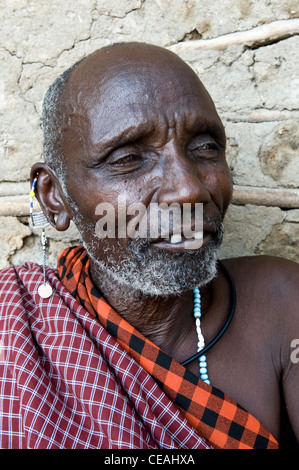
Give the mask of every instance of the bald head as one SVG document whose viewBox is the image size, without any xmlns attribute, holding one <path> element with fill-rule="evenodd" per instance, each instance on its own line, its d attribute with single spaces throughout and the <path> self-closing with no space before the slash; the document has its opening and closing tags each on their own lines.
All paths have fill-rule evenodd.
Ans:
<svg viewBox="0 0 299 470">
<path fill-rule="evenodd" d="M 75 64 L 63 73 L 50 87 L 45 97 L 43 108 L 44 157 L 47 164 L 55 171 L 63 182 L 66 175 L 66 169 L 62 144 L 62 138 L 72 120 L 92 119 L 92 114 L 102 113 L 102 124 L 108 128 L 103 130 L 103 134 L 108 133 L 112 120 L 118 119 L 119 106 L 121 102 L 128 113 L 134 113 L 134 106 L 128 102 L 128 97 L 133 93 L 152 107 L 161 107 L 161 95 L 165 101 L 173 99 L 173 95 L 168 97 L 169 90 L 175 90 L 178 110 L 180 105 L 180 100 L 189 88 L 194 90 L 194 84 L 204 97 L 210 107 L 215 110 L 213 102 L 197 76 L 189 66 L 175 54 L 164 48 L 143 43 L 118 43 L 99 49 Z M 183 92 L 180 86 L 182 82 L 186 85 Z M 103 103 L 102 110 L 98 108 Z"/>
<path fill-rule="evenodd" d="M 82 103 L 87 93 L 93 92 L 93 94 L 104 93 L 106 84 L 113 82 L 115 86 L 116 90 L 125 92 L 127 87 L 136 89 L 144 82 L 145 74 L 148 79 L 147 86 L 152 81 L 167 89 L 174 85 L 176 76 L 184 75 L 189 81 L 196 82 L 204 89 L 197 76 L 189 66 L 174 53 L 162 47 L 141 43 L 118 43 L 103 48 L 94 52 L 81 61 L 72 72 L 67 83 L 64 99 L 66 102 L 71 98 L 77 97 Z M 115 95 L 115 99 L 119 99 L 123 93 Z"/>
</svg>

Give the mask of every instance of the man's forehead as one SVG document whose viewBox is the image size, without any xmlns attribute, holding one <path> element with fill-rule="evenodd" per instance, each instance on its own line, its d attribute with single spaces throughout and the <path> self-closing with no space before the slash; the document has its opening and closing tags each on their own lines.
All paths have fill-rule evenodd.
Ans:
<svg viewBox="0 0 299 470">
<path fill-rule="evenodd" d="M 115 46 L 97 51 L 83 60 L 73 72 L 70 78 L 67 91 L 64 96 L 64 111 L 67 124 L 65 130 L 73 130 L 83 141 L 105 145 L 123 135 L 127 135 L 133 130 L 138 134 L 141 126 L 145 127 L 143 133 L 149 133 L 152 127 L 168 126 L 173 127 L 180 121 L 184 123 L 185 129 L 190 125 L 198 129 L 219 128 L 222 133 L 222 125 L 212 100 L 197 76 L 193 70 L 175 54 L 160 47 L 144 45 L 136 44 Z"/>
<path fill-rule="evenodd" d="M 154 94 L 158 90 L 167 91 L 178 87 L 180 83 L 187 88 L 193 85 L 193 91 L 196 86 L 199 92 L 207 94 L 199 79 L 190 67 L 174 53 L 161 47 L 140 43 L 129 43 L 127 44 L 116 44 L 96 51 L 83 60 L 73 71 L 68 82 L 64 96 L 65 104 L 75 103 L 83 105 L 96 98 L 105 101 L 106 97 L 111 101 L 124 99 L 131 93 L 143 93 Z M 177 89 L 177 93 L 183 92 Z"/>
</svg>

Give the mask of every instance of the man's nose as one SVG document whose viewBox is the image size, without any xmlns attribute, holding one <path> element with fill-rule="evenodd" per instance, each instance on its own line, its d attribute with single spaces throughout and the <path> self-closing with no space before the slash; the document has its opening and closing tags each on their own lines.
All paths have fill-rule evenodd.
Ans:
<svg viewBox="0 0 299 470">
<path fill-rule="evenodd" d="M 173 203 L 178 203 L 181 205 L 184 203 L 189 203 L 193 204 L 198 203 L 205 203 L 211 200 L 210 194 L 203 181 L 200 170 L 197 165 L 184 155 L 177 154 L 167 162 L 166 162 L 164 167 L 162 184 L 158 194 L 158 203 L 165 203 L 169 205 Z"/>
</svg>

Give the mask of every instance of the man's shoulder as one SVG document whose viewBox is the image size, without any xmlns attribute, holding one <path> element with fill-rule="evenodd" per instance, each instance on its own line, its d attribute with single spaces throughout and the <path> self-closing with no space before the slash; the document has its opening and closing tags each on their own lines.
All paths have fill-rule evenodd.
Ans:
<svg viewBox="0 0 299 470">
<path fill-rule="evenodd" d="M 42 267 L 35 263 L 27 262 L 22 265 L 8 267 L 0 269 L 0 297 L 1 299 L 9 293 L 12 293 L 20 290 L 20 286 L 34 283 L 38 279 L 42 276 Z"/>
<path fill-rule="evenodd" d="M 248 269 L 256 271 L 259 274 L 264 274 L 271 273 L 274 268 L 276 274 L 284 275 L 290 272 L 299 272 L 299 264 L 295 261 L 280 257 L 268 255 L 259 255 L 255 256 L 246 256 L 242 257 L 228 258 L 221 261 L 230 268 L 238 271 L 241 275 L 242 271 L 245 275 Z"/>
<path fill-rule="evenodd" d="M 237 258 L 225 259 L 223 262 L 231 274 L 241 295 L 248 299 L 250 296 L 262 305 L 266 305 L 274 311 L 281 312 L 285 312 L 287 321 L 287 316 L 286 312 L 290 312 L 290 316 L 298 315 L 299 289 L 299 265 L 297 262 L 283 258 L 265 255 L 259 255 L 257 256 L 249 256 Z"/>
<path fill-rule="evenodd" d="M 279 257 L 267 255 L 259 255 L 257 256 L 247 256 L 235 258 L 224 259 L 222 261 L 233 274 L 239 278 L 250 283 L 254 283 L 262 280 L 270 285 L 287 280 L 292 284 L 299 275 L 299 265 L 297 262 L 287 259 Z"/>
<path fill-rule="evenodd" d="M 0 291 L 4 283 L 11 282 L 13 282 L 12 283 L 16 281 L 17 276 L 16 272 L 15 267 L 6 267 L 1 269 L 0 270 Z"/>
<path fill-rule="evenodd" d="M 20 272 L 35 273 L 41 270 L 41 266 L 35 263 L 29 262 L 27 262 L 21 265 L 5 267 L 1 269 L 0 270 L 0 280 L 4 280 L 8 278 L 18 278 L 18 273 Z"/>
</svg>

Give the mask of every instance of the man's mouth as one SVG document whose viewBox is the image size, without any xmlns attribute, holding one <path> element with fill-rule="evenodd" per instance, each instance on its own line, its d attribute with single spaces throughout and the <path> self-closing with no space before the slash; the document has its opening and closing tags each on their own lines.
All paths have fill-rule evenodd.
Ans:
<svg viewBox="0 0 299 470">
<path fill-rule="evenodd" d="M 166 238 L 163 240 L 169 241 L 173 244 L 176 244 L 182 241 L 183 239 L 184 238 L 185 240 L 186 237 L 183 237 L 181 233 L 176 233 L 172 235 L 171 236 L 170 238 Z M 201 231 L 197 232 L 195 232 L 191 238 L 191 239 L 202 240 L 203 238 L 203 232 Z"/>
<path fill-rule="evenodd" d="M 151 245 L 156 248 L 163 249 L 169 251 L 180 251 L 182 252 L 187 251 L 198 250 L 204 245 L 208 243 L 211 237 L 211 233 L 208 232 L 198 231 L 187 237 L 180 232 L 174 233 L 168 237 L 160 237 L 157 239 L 151 241 Z"/>
</svg>

